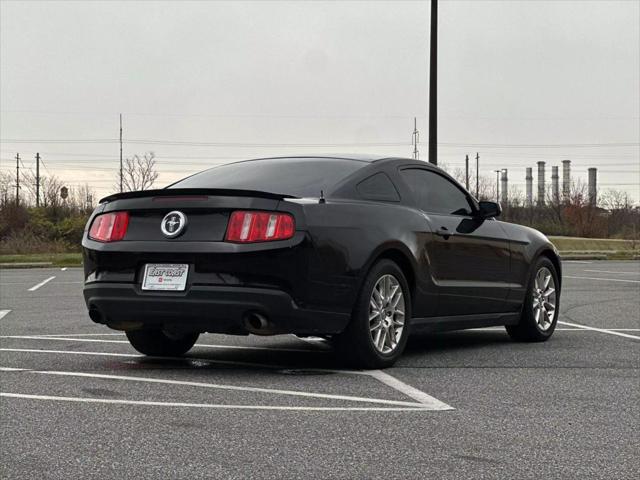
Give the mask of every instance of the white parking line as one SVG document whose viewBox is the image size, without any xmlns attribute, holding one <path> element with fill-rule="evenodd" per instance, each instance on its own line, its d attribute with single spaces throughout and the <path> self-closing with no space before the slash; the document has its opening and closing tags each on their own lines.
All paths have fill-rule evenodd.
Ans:
<svg viewBox="0 0 640 480">
<path fill-rule="evenodd" d="M 640 271 L 633 272 L 623 271 L 617 271 L 597 270 L 592 270 L 586 269 L 583 271 L 588 272 L 597 273 L 614 274 L 635 275 L 640 275 Z"/>
<path fill-rule="evenodd" d="M 83 398 L 42 395 L 36 395 L 13 393 L 0 392 L 0 397 L 71 402 L 128 405 L 149 406 L 182 407 L 220 409 L 260 410 L 287 411 L 356 411 L 369 412 L 374 411 L 381 412 L 388 411 L 399 412 L 422 411 L 428 411 L 430 410 L 422 406 L 416 407 L 324 407 L 290 406 L 246 405 L 210 404 L 205 404 L 174 402 L 142 401 L 111 399 Z"/>
<path fill-rule="evenodd" d="M 38 289 L 47 283 L 56 278 L 55 276 L 52 276 L 28 289 L 28 291 L 34 291 Z"/>
<path fill-rule="evenodd" d="M 124 332 L 120 333 L 87 333 L 65 334 L 39 334 L 38 337 L 71 337 L 94 336 L 124 336 Z M 19 337 L 21 336 L 16 336 Z"/>
<path fill-rule="evenodd" d="M 316 350 L 323 351 L 327 351 L 331 350 L 331 346 L 327 344 L 326 339 L 319 337 L 299 337 L 295 335 L 291 335 L 298 340 L 314 346 Z"/>
<path fill-rule="evenodd" d="M 324 373 L 330 373 L 352 375 L 370 376 L 404 394 L 418 401 L 423 408 L 431 410 L 450 410 L 454 408 L 421 391 L 410 386 L 386 373 L 379 371 L 337 370 L 309 368 L 303 370 Z M 34 353 L 44 353 L 70 355 L 81 355 L 98 356 L 121 357 L 142 359 L 146 358 L 160 360 L 185 360 L 183 361 L 198 360 L 205 361 L 214 364 L 230 365 L 242 367 L 249 367 L 266 369 L 271 370 L 284 370 L 291 371 L 290 367 L 278 365 L 270 365 L 233 361 L 217 360 L 199 357 L 147 357 L 134 354 L 102 352 L 75 351 L 8 348 L 0 348 L 0 351 L 11 352 Z"/>
<path fill-rule="evenodd" d="M 244 367 L 259 368 L 269 370 L 283 370 L 292 371 L 291 366 L 287 366 L 274 364 L 263 364 L 250 362 L 210 359 L 212 358 L 190 356 L 186 357 L 166 357 L 158 356 L 150 357 L 139 354 L 86 351 L 38 349 L 10 348 L 0 348 L 0 351 L 30 353 L 42 353 L 51 354 L 74 355 L 101 356 L 115 357 L 134 358 L 140 360 L 159 360 L 182 361 L 186 362 L 193 361 L 202 361 L 215 364 Z M 351 374 L 360 375 L 367 375 L 367 372 L 354 370 L 340 370 L 305 368 L 304 371 L 311 371 L 323 373 Z"/>
<path fill-rule="evenodd" d="M 428 408 L 432 406 L 420 403 L 391 400 L 343 395 L 276 389 L 230 385 L 188 381 L 172 380 L 156 378 L 119 375 L 101 374 L 79 372 L 61 371 L 45 371 L 28 370 L 23 373 L 89 378 L 135 382 L 195 387 L 213 389 L 260 393 L 311 398 L 337 400 L 370 403 L 387 405 L 409 407 L 421 407 Z M 433 410 L 439 410 L 443 408 L 429 408 Z"/>
<path fill-rule="evenodd" d="M 558 327 L 553 331 L 574 331 L 585 332 L 585 329 L 572 327 L 568 328 L 564 328 Z M 494 331 L 498 331 L 503 332 L 505 327 L 482 327 L 484 328 L 473 329 L 475 330 Z M 613 328 L 608 330 L 616 332 L 616 331 L 620 332 L 629 331 L 640 331 L 640 328 Z M 563 322 L 558 322 L 561 323 Z"/>
<path fill-rule="evenodd" d="M 605 281 L 620 282 L 633 283 L 640 283 L 640 280 L 617 279 L 607 278 L 587 277 L 563 275 L 562 277 L 564 278 L 579 279 L 594 280 Z"/>
<path fill-rule="evenodd" d="M 306 353 L 327 353 L 326 350 L 297 349 L 291 348 L 266 347 L 231 345 L 205 344 L 196 343 L 195 347 L 222 349 L 252 350 L 265 351 L 297 352 Z M 11 335 L 5 335 L 0 337 L 0 338 L 11 339 L 26 339 L 35 340 L 58 341 L 68 341 L 85 342 L 104 343 L 129 344 L 129 340 L 110 340 L 90 338 L 82 338 L 62 337 L 26 335 L 17 336 Z"/>
<path fill-rule="evenodd" d="M 67 267 L 63 267 L 62 269 L 61 267 L 61 271 L 66 271 L 67 269 Z"/>
<path fill-rule="evenodd" d="M 453 410 L 453 407 L 429 395 L 422 391 L 415 388 L 380 370 L 375 370 L 367 372 L 369 375 L 388 386 L 419 402 L 419 403 L 432 410 Z"/>
<path fill-rule="evenodd" d="M 0 310 L 0 320 L 10 313 L 12 311 L 7 309 L 8 310 Z"/>
<path fill-rule="evenodd" d="M 563 321 L 558 321 L 557 323 L 578 328 L 586 330 L 589 330 L 607 334 L 619 336 L 633 339 L 640 340 L 640 336 L 632 335 L 613 330 L 597 328 Z"/>
</svg>

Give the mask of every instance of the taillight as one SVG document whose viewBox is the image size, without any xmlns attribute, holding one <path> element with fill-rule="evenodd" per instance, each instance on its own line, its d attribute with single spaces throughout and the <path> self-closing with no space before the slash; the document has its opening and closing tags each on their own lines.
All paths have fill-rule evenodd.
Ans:
<svg viewBox="0 0 640 480">
<path fill-rule="evenodd" d="M 95 217 L 90 228 L 88 235 L 90 239 L 102 242 L 110 242 L 122 240 L 126 233 L 129 220 L 129 213 L 124 211 L 118 211 L 99 215 Z"/>
<path fill-rule="evenodd" d="M 239 243 L 246 243 L 272 241 L 289 239 L 293 237 L 295 232 L 295 222 L 293 216 L 287 213 L 271 212 L 249 211 L 234 211 L 231 215 L 229 221 L 225 241 Z"/>
</svg>

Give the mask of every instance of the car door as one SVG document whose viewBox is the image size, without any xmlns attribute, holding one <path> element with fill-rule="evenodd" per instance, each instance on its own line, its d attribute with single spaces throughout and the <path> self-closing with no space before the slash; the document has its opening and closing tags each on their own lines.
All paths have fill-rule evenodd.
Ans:
<svg viewBox="0 0 640 480">
<path fill-rule="evenodd" d="M 500 223 L 492 219 L 482 219 L 477 214 L 477 209 L 467 192 L 445 176 L 433 170 L 412 167 L 400 169 L 401 176 L 415 197 L 416 206 L 421 209 L 432 233 L 425 246 L 430 266 L 430 274 L 439 294 L 437 316 L 465 315 L 504 312 L 510 285 L 508 281 L 510 257 L 509 241 Z"/>
</svg>

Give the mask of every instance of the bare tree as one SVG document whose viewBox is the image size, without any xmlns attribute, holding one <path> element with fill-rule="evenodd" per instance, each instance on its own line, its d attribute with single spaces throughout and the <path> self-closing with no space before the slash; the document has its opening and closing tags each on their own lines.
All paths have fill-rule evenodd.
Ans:
<svg viewBox="0 0 640 480">
<path fill-rule="evenodd" d="M 62 205 L 63 201 L 60 195 L 60 189 L 64 186 L 65 182 L 55 175 L 46 176 L 40 175 L 40 205 L 43 207 L 56 207 Z M 31 171 L 25 171 L 21 176 L 21 203 L 24 205 L 36 205 L 36 175 Z"/>
<path fill-rule="evenodd" d="M 15 177 L 10 172 L 0 171 L 0 205 L 4 206 L 11 202 L 15 202 Z"/>
<path fill-rule="evenodd" d="M 158 176 L 156 168 L 155 154 L 151 151 L 141 155 L 135 155 L 131 158 L 125 159 L 123 163 L 122 182 L 123 191 L 134 191 L 150 189 L 154 184 Z M 118 172 L 117 177 L 117 189 L 119 189 L 120 176 Z"/>
<path fill-rule="evenodd" d="M 80 210 L 84 210 L 91 211 L 93 208 L 97 199 L 96 198 L 95 190 L 86 183 L 73 189 L 70 195 L 70 204 L 71 204 Z"/>
<path fill-rule="evenodd" d="M 494 201 L 496 196 L 495 194 L 496 188 L 495 179 L 481 175 L 478 178 L 478 200 L 490 200 Z M 465 185 L 466 180 L 465 176 L 466 176 L 465 170 L 461 168 L 457 168 L 452 171 L 448 171 L 449 174 L 457 180 L 460 184 Z M 470 181 L 469 192 L 475 195 L 476 193 L 476 174 L 474 169 L 470 169 L 469 176 Z"/>
<path fill-rule="evenodd" d="M 629 194 L 621 190 L 609 189 L 601 195 L 601 202 L 604 207 L 612 211 L 619 210 L 627 210 L 631 209 L 633 205 L 633 201 Z"/>
<path fill-rule="evenodd" d="M 57 207 L 63 204 L 63 200 L 60 195 L 61 188 L 65 185 L 65 182 L 55 175 L 52 175 L 48 177 L 41 177 L 41 205 L 44 207 Z"/>
</svg>

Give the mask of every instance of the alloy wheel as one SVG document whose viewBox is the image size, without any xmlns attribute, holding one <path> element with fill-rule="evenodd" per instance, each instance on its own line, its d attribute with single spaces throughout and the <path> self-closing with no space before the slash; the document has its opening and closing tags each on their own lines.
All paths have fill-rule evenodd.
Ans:
<svg viewBox="0 0 640 480">
<path fill-rule="evenodd" d="M 392 353 L 397 347 L 401 339 L 405 323 L 405 305 L 403 292 L 399 281 L 393 275 L 385 274 L 377 281 L 372 292 L 369 305 L 369 325 L 371 338 L 375 347 L 380 353 L 387 354 Z"/>
<path fill-rule="evenodd" d="M 534 280 L 534 288 L 532 298 L 532 306 L 534 319 L 541 331 L 547 331 L 553 323 L 556 309 L 556 288 L 554 279 L 550 270 L 546 267 L 543 267 L 538 270 Z"/>
</svg>

